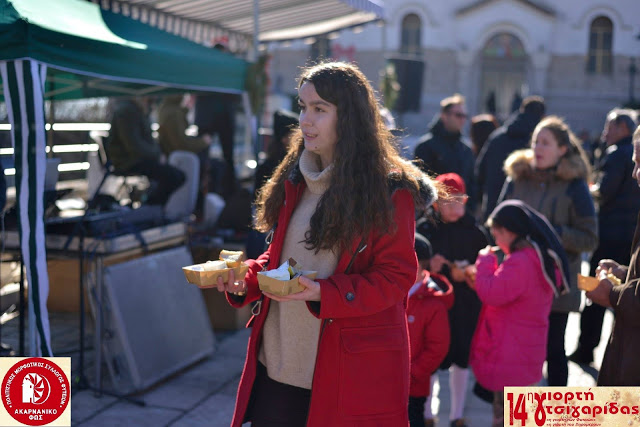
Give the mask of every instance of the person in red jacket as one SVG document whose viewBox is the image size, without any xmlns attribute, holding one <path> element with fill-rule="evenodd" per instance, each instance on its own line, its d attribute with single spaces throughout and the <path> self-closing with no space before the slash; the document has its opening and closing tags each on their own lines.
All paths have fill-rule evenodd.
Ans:
<svg viewBox="0 0 640 427">
<path fill-rule="evenodd" d="M 421 234 L 415 233 L 415 249 L 418 262 L 418 275 L 416 283 L 409 291 L 409 298 L 407 310 L 411 356 L 411 375 L 408 410 L 410 427 L 423 427 L 428 424 L 423 415 L 426 400 L 430 393 L 430 383 L 431 375 L 436 371 L 448 352 L 450 341 L 450 335 L 448 311 L 453 305 L 454 298 L 453 287 L 445 276 L 429 272 L 429 261 L 432 255 L 431 243 Z"/>
<path fill-rule="evenodd" d="M 410 370 L 408 337 L 405 305 L 408 291 L 415 282 L 417 263 L 414 246 L 416 208 L 425 209 L 436 197 L 436 185 L 410 162 L 400 157 L 380 116 L 373 88 L 357 66 L 345 63 L 323 63 L 305 69 L 298 81 L 298 95 L 300 108 L 299 127 L 293 134 L 288 153 L 258 195 L 255 223 L 260 232 L 270 231 L 268 250 L 255 260 L 248 260 L 249 271 L 237 282 L 231 273 L 227 282 L 218 281 L 218 290 L 226 292 L 227 299 L 235 308 L 254 302 L 251 333 L 244 370 L 239 385 L 232 427 L 249 422 L 255 427 L 272 426 L 345 427 L 350 426 L 407 427 Z M 260 291 L 257 272 L 278 268 L 290 256 L 306 269 L 318 271 L 315 280 L 299 277 L 298 282 L 305 290 L 283 297 Z"/>
</svg>

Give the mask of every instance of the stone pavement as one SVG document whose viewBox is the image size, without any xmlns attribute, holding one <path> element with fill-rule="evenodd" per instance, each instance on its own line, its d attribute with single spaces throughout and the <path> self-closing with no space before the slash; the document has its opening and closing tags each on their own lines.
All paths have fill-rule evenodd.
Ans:
<svg viewBox="0 0 640 427">
<path fill-rule="evenodd" d="M 104 394 L 97 398 L 93 390 L 80 390 L 72 388 L 72 425 L 77 426 L 99 426 L 156 427 L 160 426 L 183 427 L 228 427 L 231 421 L 236 391 L 244 360 L 249 331 L 243 330 L 237 332 L 217 334 L 216 351 L 212 356 L 188 368 L 135 397 L 145 402 L 145 406 L 140 406 L 125 400 Z M 78 361 L 77 346 L 77 315 L 52 313 L 51 318 L 54 354 L 72 357 L 72 366 L 77 370 Z M 599 365 L 610 330 L 613 316 L 607 312 L 601 344 L 596 351 L 596 367 L 583 367 L 570 363 L 569 386 L 593 386 Z M 479 399 L 469 389 L 465 413 L 469 426 L 489 426 L 491 422 L 491 406 Z M 437 395 L 433 400 L 434 413 L 439 413 L 438 427 L 448 426 L 449 400 L 448 373 L 440 372 L 440 384 L 434 390 Z M 566 348 L 569 355 L 575 348 L 579 330 L 579 315 L 570 314 L 566 338 Z M 2 340 L 17 348 L 17 318 L 3 325 Z M 93 368 L 93 350 L 89 347 L 85 359 L 85 371 L 91 383 Z M 90 347 L 92 326 L 88 325 L 86 343 Z M 103 383 L 108 387 L 109 377 L 103 368 Z M 71 376 L 76 377 L 77 372 L 73 372 Z"/>
<path fill-rule="evenodd" d="M 236 391 L 244 360 L 249 331 L 243 330 L 218 340 L 217 350 L 213 356 L 195 365 L 144 393 L 135 397 L 144 401 L 146 406 L 139 406 L 124 400 L 104 395 L 98 399 L 92 390 L 84 390 L 72 395 L 72 424 L 79 426 L 149 426 L 198 427 L 229 426 L 233 412 Z"/>
</svg>

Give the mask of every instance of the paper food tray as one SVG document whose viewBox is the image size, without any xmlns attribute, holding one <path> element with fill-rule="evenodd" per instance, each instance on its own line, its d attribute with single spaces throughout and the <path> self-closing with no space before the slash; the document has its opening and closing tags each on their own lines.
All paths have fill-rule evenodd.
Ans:
<svg viewBox="0 0 640 427">
<path fill-rule="evenodd" d="M 285 296 L 300 292 L 305 288 L 298 283 L 298 277 L 286 281 L 280 280 L 267 276 L 263 273 L 258 273 L 258 278 L 259 288 L 263 291 L 280 296 Z M 303 276 L 313 280 L 316 278 L 317 272 L 315 271 L 303 271 Z"/>
<path fill-rule="evenodd" d="M 205 264 L 199 264 L 182 267 L 183 271 L 188 282 L 194 284 L 203 289 L 216 287 L 217 283 L 217 278 L 221 275 L 223 282 L 228 282 L 229 272 L 233 269 L 236 280 L 243 280 L 248 270 L 249 266 L 243 262 L 239 267 L 222 269 L 220 270 L 206 271 L 192 270 L 193 267 L 203 266 Z"/>
</svg>

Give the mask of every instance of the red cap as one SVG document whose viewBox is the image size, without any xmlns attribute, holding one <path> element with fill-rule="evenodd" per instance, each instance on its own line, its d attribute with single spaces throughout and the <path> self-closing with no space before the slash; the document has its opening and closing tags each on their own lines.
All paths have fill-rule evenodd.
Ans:
<svg viewBox="0 0 640 427">
<path fill-rule="evenodd" d="M 446 186 L 448 191 L 452 194 L 466 194 L 466 187 L 464 182 L 462 178 L 458 174 L 454 173 L 446 173 L 436 177 L 436 181 L 440 182 Z"/>
</svg>

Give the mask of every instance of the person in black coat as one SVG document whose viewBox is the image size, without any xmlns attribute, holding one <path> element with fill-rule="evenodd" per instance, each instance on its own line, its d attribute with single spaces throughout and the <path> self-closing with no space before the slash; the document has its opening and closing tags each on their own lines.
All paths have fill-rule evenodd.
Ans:
<svg viewBox="0 0 640 427">
<path fill-rule="evenodd" d="M 518 112 L 511 116 L 504 124 L 492 133 L 477 157 L 475 165 L 475 177 L 478 190 L 478 198 L 481 205 L 481 219 L 485 221 L 496 205 L 506 177 L 503 170 L 504 160 L 514 151 L 528 147 L 533 130 L 545 114 L 545 106 L 543 98 L 536 96 L 530 96 L 525 98 Z"/>
<path fill-rule="evenodd" d="M 431 271 L 445 276 L 452 284 L 454 291 L 454 305 L 449 311 L 451 338 L 449 351 L 440 368 L 450 370 L 451 409 L 450 418 L 452 424 L 462 419 L 469 376 L 468 364 L 471 342 L 476 326 L 481 307 L 481 303 L 476 293 L 469 285 L 470 276 L 465 274 L 465 267 L 474 264 L 479 251 L 488 244 L 488 239 L 482 228 L 477 225 L 475 219 L 464 207 L 468 198 L 463 180 L 458 174 L 448 173 L 435 178 L 445 186 L 450 195 L 447 199 L 439 200 L 434 205 L 432 214 L 417 221 L 416 230 L 431 242 L 434 255 L 431 260 Z"/>
<path fill-rule="evenodd" d="M 471 148 L 474 155 L 478 156 L 489 137 L 499 126 L 497 119 L 492 114 L 480 114 L 471 118 L 470 136 L 472 144 Z"/>
<path fill-rule="evenodd" d="M 467 118 L 465 99 L 462 95 L 456 94 L 441 101 L 441 111 L 432 124 L 428 133 L 420 138 L 414 152 L 414 158 L 421 161 L 419 165 L 423 171 L 433 175 L 438 175 L 451 172 L 460 175 L 465 183 L 469 197 L 468 207 L 471 211 L 475 205 L 474 158 L 469 142 L 462 136 L 461 132 Z"/>
<path fill-rule="evenodd" d="M 599 206 L 598 225 L 600 236 L 599 244 L 592 256 L 590 264 L 590 275 L 595 276 L 599 262 L 604 259 L 611 259 L 622 265 L 629 265 L 633 237 L 636 224 L 637 214 L 640 210 L 640 188 L 632 176 L 634 164 L 632 157 L 633 152 L 632 135 L 636 125 L 635 114 L 632 110 L 614 109 L 608 115 L 602 135 L 602 139 L 606 145 L 603 155 L 596 166 L 596 181 L 592 188 L 592 192 Z M 583 364 L 593 363 L 593 352 L 600 342 L 605 307 L 597 304 L 592 304 L 585 307 L 581 315 L 581 333 L 576 351 L 569 356 L 569 360 Z"/>
</svg>

